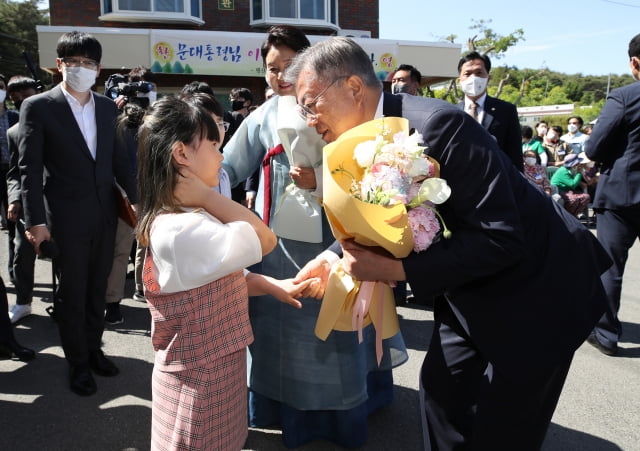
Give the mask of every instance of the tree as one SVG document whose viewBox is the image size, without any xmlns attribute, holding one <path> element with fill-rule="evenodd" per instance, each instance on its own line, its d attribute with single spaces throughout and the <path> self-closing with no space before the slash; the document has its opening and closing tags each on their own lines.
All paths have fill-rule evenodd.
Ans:
<svg viewBox="0 0 640 451">
<path fill-rule="evenodd" d="M 477 30 L 481 37 L 477 34 L 467 40 L 467 47 L 469 51 L 476 51 L 488 56 L 500 59 L 509 48 L 515 46 L 519 41 L 524 40 L 524 32 L 522 28 L 518 29 L 507 35 L 498 35 L 488 26 L 492 20 L 485 20 L 481 19 L 473 21 L 473 25 L 469 27 L 472 30 Z"/>
<path fill-rule="evenodd" d="M 488 27 L 492 20 L 472 20 L 472 24 L 469 28 L 477 32 L 471 37 L 467 39 L 467 51 L 476 51 L 491 58 L 500 59 L 508 49 L 524 39 L 524 33 L 523 29 L 518 29 L 507 35 L 500 35 Z M 463 97 L 458 91 L 455 80 L 452 80 L 443 98 L 450 98 L 452 93 L 456 101 L 461 101 Z M 450 35 L 443 39 L 453 43 L 457 37 L 456 35 Z M 509 75 L 506 74 L 502 84 L 509 79 Z M 502 90 L 498 89 L 498 97 Z"/>
<path fill-rule="evenodd" d="M 38 0 L 28 0 L 23 2 L 7 1 L 0 0 L 0 37 L 0 70 L 7 78 L 16 75 L 22 75 L 33 77 L 22 56 L 25 51 L 29 54 L 35 68 L 39 67 L 38 60 L 38 47 L 36 25 L 49 25 L 49 19 L 48 10 L 39 10 L 37 6 Z M 45 77 L 44 83 L 50 82 L 51 78 L 47 75 L 39 74 Z"/>
</svg>

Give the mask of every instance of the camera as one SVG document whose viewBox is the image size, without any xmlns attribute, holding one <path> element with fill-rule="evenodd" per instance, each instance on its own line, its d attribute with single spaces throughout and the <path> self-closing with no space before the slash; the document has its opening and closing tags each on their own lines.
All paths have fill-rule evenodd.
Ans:
<svg viewBox="0 0 640 451">
<path fill-rule="evenodd" d="M 113 100 L 120 96 L 126 97 L 126 101 L 134 103 L 146 109 L 149 105 L 149 98 L 145 96 L 139 96 L 140 93 L 145 94 L 153 90 L 153 83 L 142 81 L 130 82 L 128 77 L 124 75 L 116 73 L 109 76 L 105 83 L 105 95 Z"/>
</svg>

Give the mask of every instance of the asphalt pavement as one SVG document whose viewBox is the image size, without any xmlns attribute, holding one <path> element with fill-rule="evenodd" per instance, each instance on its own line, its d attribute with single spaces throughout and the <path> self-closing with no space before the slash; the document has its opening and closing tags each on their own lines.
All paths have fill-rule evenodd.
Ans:
<svg viewBox="0 0 640 451">
<path fill-rule="evenodd" d="M 119 366 L 121 374 L 113 378 L 96 377 L 99 392 L 89 397 L 79 397 L 68 390 L 68 369 L 61 350 L 56 326 L 45 310 L 51 299 L 51 264 L 46 261 L 37 261 L 33 314 L 17 323 L 15 334 L 19 342 L 37 351 L 36 360 L 26 363 L 15 360 L 0 360 L 0 450 L 85 450 L 100 451 L 149 449 L 151 410 L 150 380 L 153 362 L 153 353 L 150 340 L 150 318 L 146 305 L 126 297 L 122 302 L 124 324 L 106 328 L 103 351 Z M 586 343 L 578 349 L 542 451 L 593 451 L 640 450 L 640 244 L 636 244 L 631 251 L 624 282 L 621 313 L 624 332 L 618 357 L 607 357 Z M 428 308 L 412 304 L 398 308 L 402 329 L 409 352 L 409 362 L 394 370 L 396 400 L 391 405 L 371 415 L 369 421 L 369 441 L 361 450 L 419 450 L 422 445 L 418 391 L 419 369 L 429 343 L 434 316 Z M 284 450 L 278 430 L 251 429 L 244 450 Z M 7 251 L 4 243 L 0 248 L 0 272 L 8 287 L 10 306 L 15 303 L 14 290 L 7 277 Z M 297 449 L 305 451 L 325 451 L 342 449 L 326 442 L 315 442 Z M 127 297 L 133 294 L 133 280 L 127 280 Z M 6 243 L 6 232 L 0 232 L 0 242 Z"/>
</svg>

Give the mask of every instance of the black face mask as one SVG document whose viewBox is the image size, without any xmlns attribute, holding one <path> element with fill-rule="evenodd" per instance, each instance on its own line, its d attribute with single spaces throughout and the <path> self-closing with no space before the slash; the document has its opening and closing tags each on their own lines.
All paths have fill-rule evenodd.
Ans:
<svg viewBox="0 0 640 451">
<path fill-rule="evenodd" d="M 408 93 L 409 91 L 409 86 L 406 84 L 401 84 L 397 83 L 399 84 L 394 84 L 392 87 L 392 93 L 395 94 L 404 93 Z"/>
<path fill-rule="evenodd" d="M 22 101 L 18 101 L 14 102 L 15 109 L 19 111 L 20 109 L 20 107 L 23 101 L 21 100 Z"/>
<path fill-rule="evenodd" d="M 244 106 L 245 101 L 243 100 L 233 100 L 231 103 L 232 111 L 237 111 L 243 108 Z"/>
</svg>

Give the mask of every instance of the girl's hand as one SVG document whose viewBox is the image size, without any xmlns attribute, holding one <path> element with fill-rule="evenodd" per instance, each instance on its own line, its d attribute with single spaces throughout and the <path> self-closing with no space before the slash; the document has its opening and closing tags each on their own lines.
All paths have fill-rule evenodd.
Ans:
<svg viewBox="0 0 640 451">
<path fill-rule="evenodd" d="M 174 189 L 174 194 L 181 206 L 195 208 L 204 207 L 206 199 L 214 191 L 206 185 L 203 181 L 187 168 L 181 166 Z"/>
<path fill-rule="evenodd" d="M 298 308 L 302 308 L 302 303 L 296 298 L 303 297 L 305 292 L 314 281 L 314 279 L 309 279 L 298 284 L 294 283 L 292 278 L 289 279 L 277 280 L 275 284 L 275 289 L 270 293 L 280 301 Z"/>
</svg>

